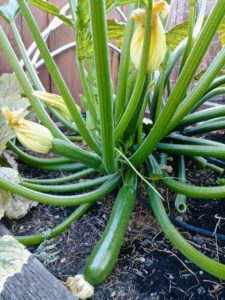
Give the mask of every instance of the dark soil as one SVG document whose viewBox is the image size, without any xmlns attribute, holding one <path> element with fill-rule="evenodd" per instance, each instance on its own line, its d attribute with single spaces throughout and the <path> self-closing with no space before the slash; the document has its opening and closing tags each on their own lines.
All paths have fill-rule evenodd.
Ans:
<svg viewBox="0 0 225 300">
<path fill-rule="evenodd" d="M 120 299 L 139 299 L 143 300 L 158 299 L 225 299 L 225 283 L 201 270 L 188 261 L 167 241 L 156 222 L 140 187 L 135 209 L 124 242 L 117 265 L 108 280 L 103 284 L 96 287 L 93 299 Z M 85 262 L 94 246 L 101 236 L 107 222 L 116 194 L 112 194 L 98 202 L 92 210 L 65 232 L 53 240 L 45 242 L 38 248 L 31 248 L 45 264 L 46 268 L 58 278 L 64 282 L 68 276 L 73 276 L 82 272 Z M 5 225 L 16 235 L 30 234 L 46 230 L 53 227 L 68 216 L 76 208 L 51 207 L 44 205 L 40 205 L 32 210 L 28 215 L 19 221 L 12 221 L 4 220 Z M 188 199 L 188 210 L 182 217 L 188 223 L 214 232 L 217 226 L 217 233 L 225 233 L 224 227 L 225 223 L 224 219 L 218 220 L 215 216 L 225 217 L 225 208 L 223 200 L 210 200 Z M 209 238 L 181 228 L 180 232 L 198 249 L 212 258 L 225 263 L 225 241 Z M 208 170 L 197 170 L 193 164 L 188 161 L 188 180 L 195 184 L 214 185 L 218 176 Z M 162 187 L 161 191 L 167 200 L 165 206 L 173 218 L 179 215 L 174 208 L 174 195 Z M 23 167 L 23 171 L 27 176 L 36 177 L 40 175 L 39 171 Z M 51 177 L 59 175 L 56 173 L 51 173 Z M 45 171 L 42 176 L 50 176 Z"/>
</svg>

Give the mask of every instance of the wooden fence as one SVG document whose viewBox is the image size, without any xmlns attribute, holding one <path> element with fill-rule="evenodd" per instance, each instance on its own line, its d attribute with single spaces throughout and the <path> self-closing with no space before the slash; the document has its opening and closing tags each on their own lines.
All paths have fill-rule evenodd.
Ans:
<svg viewBox="0 0 225 300">
<path fill-rule="evenodd" d="M 78 72 L 76 71 L 75 56 L 74 49 L 71 49 L 56 57 L 56 61 L 59 68 L 73 95 L 76 100 L 81 90 L 81 86 Z M 52 51 L 65 44 L 74 41 L 74 33 L 71 28 L 63 25 L 53 32 L 51 34 L 47 42 L 49 49 Z M 184 0 L 173 0 L 171 10 L 168 28 L 172 27 L 176 24 L 181 22 L 187 19 L 188 11 L 188 1 Z M 26 47 L 28 47 L 32 42 L 32 38 L 30 33 L 22 16 L 18 16 L 17 23 L 18 28 Z M 41 30 L 44 30 L 52 19 L 52 16 L 50 16 L 36 8 L 32 7 L 33 14 Z M 47 91 L 57 92 L 49 75 L 44 66 L 39 70 L 41 79 Z M 115 52 L 111 50 L 111 70 L 114 83 L 116 83 L 119 60 L 119 55 Z M 205 57 L 202 68 L 206 67 L 218 51 L 219 47 L 219 43 L 217 39 Z M 18 52 L 12 34 L 9 27 L 4 20 L 0 19 L 0 23 L 3 27 L 5 32 L 9 38 L 14 49 L 18 55 Z M 0 51 L 0 74 L 8 72 L 12 72 L 1 50 Z M 69 1 L 65 0 L 50 0 L 60 7 L 62 7 Z M 215 2 L 215 0 L 207 0 L 207 12 L 210 13 L 210 10 Z M 0 5 L 6 1 L 4 0 L 0 0 Z M 126 14 L 126 7 L 122 9 Z"/>
</svg>

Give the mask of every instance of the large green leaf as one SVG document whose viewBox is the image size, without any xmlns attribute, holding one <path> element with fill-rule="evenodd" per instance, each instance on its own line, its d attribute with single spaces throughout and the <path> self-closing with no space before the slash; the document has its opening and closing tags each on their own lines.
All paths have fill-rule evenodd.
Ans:
<svg viewBox="0 0 225 300">
<path fill-rule="evenodd" d="M 0 237 L 0 295 L 4 288 L 4 285 L 8 278 L 16 274 L 21 272 L 23 266 L 27 263 L 30 256 L 30 253 L 26 250 L 24 246 L 11 236 L 6 235 L 2 237 Z"/>
<path fill-rule="evenodd" d="M 92 40 L 90 26 L 90 21 L 88 1 L 86 0 L 79 0 L 77 1 L 76 14 L 76 47 L 78 56 L 81 60 L 85 59 L 89 59 L 92 58 L 93 54 Z"/>
<path fill-rule="evenodd" d="M 27 99 L 22 97 L 21 95 L 23 91 L 15 75 L 13 74 L 3 74 L 0 78 L 0 155 L 1 155 L 5 148 L 7 143 L 13 138 L 15 137 L 15 133 L 8 127 L 4 118 L 1 113 L 1 110 L 3 106 L 8 106 L 12 111 L 22 109 L 26 112 L 26 108 L 30 105 L 28 100 Z"/>
<path fill-rule="evenodd" d="M 88 0 L 78 0 L 76 11 L 77 20 L 76 21 L 76 32 L 77 50 L 78 56 L 81 60 L 86 59 L 93 59 L 93 50 L 91 33 L 90 22 L 90 18 L 88 12 Z M 119 45 L 120 45 L 124 36 L 125 28 L 125 24 L 118 21 L 114 19 L 107 19 L 108 27 L 108 37 L 111 41 L 111 39 L 117 39 Z M 109 5 L 119 1 L 109 1 L 105 4 Z"/>
<path fill-rule="evenodd" d="M 64 15 L 60 13 L 60 8 L 54 4 L 51 3 L 44 0 L 30 0 L 30 3 L 35 6 L 42 10 L 43 11 L 48 13 L 52 15 L 57 17 L 66 24 L 70 26 L 70 27 L 74 27 L 74 25 L 72 21 L 67 17 Z"/>
<path fill-rule="evenodd" d="M 188 22 L 184 22 L 184 23 L 179 24 L 174 27 L 166 33 L 166 37 L 167 45 L 173 50 L 179 45 L 181 41 L 185 39 L 188 35 Z"/>
<path fill-rule="evenodd" d="M 124 37 L 125 29 L 125 23 L 119 22 L 115 19 L 108 19 L 108 36 L 109 40 L 116 39 L 118 45 L 121 45 Z"/>
<path fill-rule="evenodd" d="M 12 194 L 8 191 L 6 191 L 2 189 L 0 189 L 0 219 L 3 217 L 9 206 L 12 200 Z M 13 168 L 1 167 L 0 168 L 0 176 L 8 181 L 16 183 L 18 183 L 20 182 L 19 175 L 17 171 L 12 169 Z"/>
<path fill-rule="evenodd" d="M 19 6 L 17 0 L 6 0 L 4 4 L 0 6 L 0 16 L 2 16 L 6 21 L 10 23 L 11 22 L 15 20 L 17 15 L 19 11 Z"/>
<path fill-rule="evenodd" d="M 218 30 L 218 32 L 221 44 L 223 45 L 221 46 L 225 46 L 225 18 L 224 18 Z"/>
<path fill-rule="evenodd" d="M 15 137 L 15 135 L 14 131 L 9 128 L 9 126 L 8 126 L 2 122 L 2 126 L 0 122 L 0 156 L 5 149 L 6 147 L 6 145 L 11 139 Z"/>
<path fill-rule="evenodd" d="M 3 74 L 0 78 L 0 112 L 3 106 L 7 106 L 12 110 L 24 109 L 28 107 L 29 105 L 29 101 L 21 96 L 23 92 L 19 82 L 14 74 Z"/>
<path fill-rule="evenodd" d="M 166 35 L 167 45 L 173 50 L 178 46 L 181 41 L 185 39 L 188 35 L 188 22 L 184 22 L 177 25 L 167 32 Z M 218 30 L 219 37 L 222 45 L 223 47 L 225 44 L 225 18 L 224 18 Z"/>
</svg>

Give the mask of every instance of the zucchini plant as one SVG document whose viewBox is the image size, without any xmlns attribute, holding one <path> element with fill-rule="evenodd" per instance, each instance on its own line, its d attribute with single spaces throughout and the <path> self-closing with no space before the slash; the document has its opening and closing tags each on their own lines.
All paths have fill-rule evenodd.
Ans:
<svg viewBox="0 0 225 300">
<path fill-rule="evenodd" d="M 186 182 L 185 170 L 185 160 L 187 156 L 199 165 L 211 168 L 214 172 L 223 173 L 224 169 L 206 160 L 210 157 L 221 161 L 225 160 L 225 145 L 205 138 L 200 134 L 225 128 L 224 106 L 196 110 L 209 99 L 225 93 L 223 86 L 225 79 L 222 70 L 225 63 L 225 46 L 224 31 L 225 21 L 224 0 L 217 0 L 209 16 L 205 17 L 206 0 L 190 0 L 189 20 L 166 32 L 166 26 L 170 1 L 134 0 L 69 0 L 71 17 L 61 14 L 59 9 L 52 4 L 42 0 L 10 0 L 0 8 L 0 13 L 10 25 L 26 69 L 25 73 L 2 28 L 0 26 L 0 46 L 13 70 L 29 102 L 29 109 L 35 112 L 39 123 L 28 120 L 24 109 L 12 110 L 8 107 L 2 107 L 2 117 L 14 133 L 13 138 L 6 141 L 6 147 L 15 153 L 18 159 L 35 168 L 71 172 L 66 177 L 51 179 L 30 179 L 21 177 L 19 182 L 8 181 L 0 174 L 0 188 L 33 201 L 56 206 L 77 206 L 76 210 L 65 220 L 50 232 L 48 238 L 55 237 L 90 210 L 95 203 L 114 190 L 118 193 L 109 220 L 102 237 L 93 250 L 86 264 L 84 272 L 86 280 L 93 284 L 97 284 L 105 280 L 112 270 L 116 262 L 135 201 L 138 182 L 143 181 L 155 217 L 168 238 L 185 256 L 201 268 L 219 278 L 225 279 L 225 266 L 207 257 L 188 243 L 171 223 L 164 208 L 157 187 L 158 180 L 177 193 L 176 207 L 184 211 L 187 205 L 186 196 L 197 198 L 225 198 L 225 186 L 206 187 L 190 185 Z M 75 31 L 76 39 L 76 59 L 84 92 L 80 97 L 82 108 L 77 105 L 60 72 L 31 13 L 28 2 L 57 17 Z M 15 21 L 18 14 L 22 14 L 58 92 L 57 96 L 46 92 L 19 35 Z M 207 69 L 193 85 L 196 73 L 214 37 L 218 32 L 222 47 Z M 116 40 L 121 53 L 117 85 L 113 87 L 110 69 L 110 60 L 108 44 L 110 39 Z M 168 164 L 164 158 L 167 153 L 178 156 L 178 180 L 170 177 L 160 168 L 160 164 Z M 107 18 L 109 12 L 123 5 L 129 5 L 128 17 L 124 23 Z M 47 236 L 41 233 L 28 236 L 18 236 L 17 240 L 25 245 L 40 244 Z M 33 155 L 19 147 L 18 142 L 28 149 L 41 153 L 54 153 L 55 157 Z M 95 179 L 83 180 L 81 184 L 69 182 L 83 178 L 93 173 L 97 175 Z M 175 84 L 171 85 L 171 74 L 178 64 L 179 70 Z M 59 121 L 63 126 L 58 128 L 54 120 Z M 87 114 L 85 119 L 81 112 L 81 108 Z"/>
</svg>

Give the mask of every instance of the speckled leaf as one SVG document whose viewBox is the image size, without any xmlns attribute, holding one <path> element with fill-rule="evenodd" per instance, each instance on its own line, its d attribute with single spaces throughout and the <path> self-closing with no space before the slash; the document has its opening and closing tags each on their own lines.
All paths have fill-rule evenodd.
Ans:
<svg viewBox="0 0 225 300">
<path fill-rule="evenodd" d="M 117 43 L 117 45 L 121 45 L 124 37 L 125 29 L 125 23 L 119 22 L 115 19 L 109 19 L 107 20 L 108 28 L 108 39 L 110 40 L 115 39 Z"/>
<path fill-rule="evenodd" d="M 12 199 L 11 193 L 7 191 L 0 189 L 0 220 L 4 217 L 6 210 L 7 210 L 10 203 Z"/>
<path fill-rule="evenodd" d="M 6 282 L 8 278 L 16 274 L 21 272 L 22 268 L 28 261 L 30 254 L 25 248 L 24 246 L 11 236 L 6 235 L 2 237 L 0 237 L 0 293 L 3 291 L 5 282 Z"/>
<path fill-rule="evenodd" d="M 77 2 L 76 15 L 76 40 L 78 57 L 82 60 L 84 59 L 88 59 L 92 58 L 93 52 L 92 41 L 90 25 L 90 20 L 89 11 L 88 0 L 78 0 Z"/>
<path fill-rule="evenodd" d="M 21 95 L 23 91 L 15 75 L 13 74 L 3 74 L 0 78 L 0 111 L 3 106 L 7 106 L 12 110 L 24 109 L 28 107 L 29 106 L 29 102 L 25 97 L 24 99 Z"/>
<path fill-rule="evenodd" d="M 12 199 L 10 203 L 7 208 L 6 213 L 5 211 L 5 216 L 10 219 L 19 219 L 24 217 L 29 211 L 32 207 L 35 207 L 39 204 L 36 202 L 34 202 L 26 199 L 18 195 L 13 194 L 12 197 Z"/>
<path fill-rule="evenodd" d="M 223 47 L 225 44 L 225 18 L 224 18 L 218 30 L 218 34 L 219 34 L 220 41 Z"/>
<path fill-rule="evenodd" d="M 178 24 L 178 25 L 174 27 L 166 33 L 166 37 L 167 45 L 173 50 L 178 46 L 181 41 L 185 39 L 188 35 L 188 22 L 183 22 L 185 23 Z"/>
<path fill-rule="evenodd" d="M 19 219 L 26 215 L 30 208 L 37 205 L 37 203 L 26 199 L 17 195 L 11 194 L 10 192 L 0 189 L 0 220 L 5 214 L 8 218 L 13 219 Z M 18 171 L 11 168 L 1 167 L 0 168 L 0 177 L 1 177 L 11 182 L 15 183 L 19 183 L 20 179 Z"/>
<path fill-rule="evenodd" d="M 16 157 L 12 155 L 11 151 L 9 151 L 5 150 L 2 154 L 2 156 L 7 165 L 5 166 L 10 167 L 15 170 L 18 170 L 18 162 L 16 161 Z"/>
<path fill-rule="evenodd" d="M 12 196 L 10 192 L 0 189 L 0 219 L 4 216 L 5 212 L 8 208 L 12 199 Z M 13 168 L 1 167 L 0 168 L 0 177 L 7 180 L 7 181 L 11 181 L 17 183 L 19 183 L 20 182 L 18 173 L 17 171 L 12 169 Z"/>
</svg>

